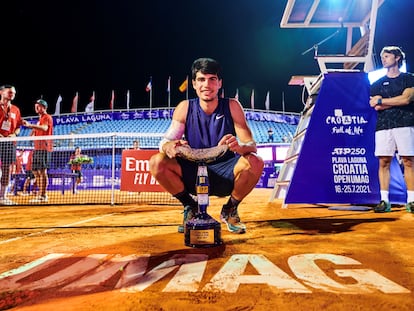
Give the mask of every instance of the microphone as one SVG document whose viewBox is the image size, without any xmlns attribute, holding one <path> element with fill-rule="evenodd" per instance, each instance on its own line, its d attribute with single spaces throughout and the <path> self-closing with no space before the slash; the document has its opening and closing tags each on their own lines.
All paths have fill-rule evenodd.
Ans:
<svg viewBox="0 0 414 311">
<path fill-rule="evenodd" d="M 339 17 L 338 20 L 339 24 L 340 22 L 341 28 L 345 28 L 344 27 L 343 17 Z"/>
</svg>

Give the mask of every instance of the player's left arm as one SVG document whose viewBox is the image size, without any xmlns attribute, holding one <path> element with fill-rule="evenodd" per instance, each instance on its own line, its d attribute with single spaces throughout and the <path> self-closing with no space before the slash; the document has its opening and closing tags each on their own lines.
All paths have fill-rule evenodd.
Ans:
<svg viewBox="0 0 414 311">
<path fill-rule="evenodd" d="M 414 101 L 414 87 L 404 89 L 401 95 L 389 98 L 383 98 L 381 102 L 385 105 L 392 106 L 402 106 L 407 105 L 411 102 Z"/>
<path fill-rule="evenodd" d="M 414 87 L 405 88 L 401 95 L 389 98 L 383 98 L 379 95 L 375 96 L 370 99 L 370 105 L 376 109 L 374 110 L 384 110 L 392 107 L 403 106 L 410 104 L 410 103 L 414 102 Z"/>
</svg>

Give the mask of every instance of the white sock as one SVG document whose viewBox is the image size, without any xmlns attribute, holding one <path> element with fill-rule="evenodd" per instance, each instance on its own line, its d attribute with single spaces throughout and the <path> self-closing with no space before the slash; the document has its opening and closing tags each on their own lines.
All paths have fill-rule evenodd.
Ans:
<svg viewBox="0 0 414 311">
<path fill-rule="evenodd" d="M 414 202 L 414 191 L 407 191 L 407 203 Z"/>
<path fill-rule="evenodd" d="M 388 202 L 389 202 L 389 191 L 383 190 L 380 191 L 381 195 L 381 200 Z"/>
</svg>

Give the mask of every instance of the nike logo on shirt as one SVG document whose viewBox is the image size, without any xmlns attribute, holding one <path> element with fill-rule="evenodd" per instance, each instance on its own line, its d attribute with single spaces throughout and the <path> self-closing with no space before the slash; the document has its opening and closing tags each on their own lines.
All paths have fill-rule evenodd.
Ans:
<svg viewBox="0 0 414 311">
<path fill-rule="evenodd" d="M 224 117 L 224 115 L 217 115 L 216 118 L 216 120 L 218 120 Z"/>
</svg>

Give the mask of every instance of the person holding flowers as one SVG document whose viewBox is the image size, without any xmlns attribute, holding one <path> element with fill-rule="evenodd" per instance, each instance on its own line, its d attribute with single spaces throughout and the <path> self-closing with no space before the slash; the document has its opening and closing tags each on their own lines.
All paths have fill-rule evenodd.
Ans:
<svg viewBox="0 0 414 311">
<path fill-rule="evenodd" d="M 92 158 L 88 157 L 87 155 L 83 155 L 81 152 L 81 148 L 80 147 L 76 147 L 74 152 L 70 157 L 69 164 L 71 165 L 71 169 L 72 173 L 76 174 L 75 194 L 76 192 L 77 194 L 77 187 L 82 181 L 82 177 L 83 177 L 81 169 L 82 168 L 82 164 L 88 164 L 92 163 Z"/>
</svg>

